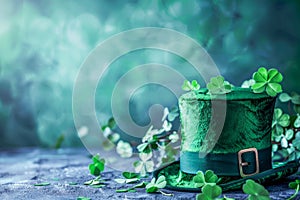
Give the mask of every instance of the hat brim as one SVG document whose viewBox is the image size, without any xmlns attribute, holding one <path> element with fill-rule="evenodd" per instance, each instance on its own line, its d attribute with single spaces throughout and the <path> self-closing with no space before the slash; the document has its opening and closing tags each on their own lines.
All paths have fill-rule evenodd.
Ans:
<svg viewBox="0 0 300 200">
<path fill-rule="evenodd" d="M 233 190 L 240 189 L 247 179 L 251 179 L 261 184 L 270 183 L 288 176 L 292 175 L 298 171 L 299 163 L 299 159 L 294 161 L 273 164 L 273 168 L 254 175 L 242 178 L 240 177 L 220 177 L 221 179 L 219 186 L 221 186 L 223 191 Z M 173 190 L 191 192 L 197 192 L 201 191 L 201 188 L 197 188 L 194 184 L 193 179 L 194 174 L 188 174 L 180 171 L 180 161 L 176 161 L 153 172 L 153 176 L 156 177 L 163 175 L 166 177 L 167 184 L 166 188 Z"/>
</svg>

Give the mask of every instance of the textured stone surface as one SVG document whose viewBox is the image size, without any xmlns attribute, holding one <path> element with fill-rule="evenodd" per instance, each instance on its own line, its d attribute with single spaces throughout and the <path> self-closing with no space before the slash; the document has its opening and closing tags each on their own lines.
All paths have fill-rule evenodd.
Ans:
<svg viewBox="0 0 300 200">
<path fill-rule="evenodd" d="M 41 199 L 45 200 L 50 199 L 75 199 L 80 196 L 84 196 L 93 199 L 181 199 L 195 199 L 196 193 L 181 192 L 164 190 L 165 192 L 174 193 L 173 197 L 162 196 L 161 194 L 149 194 L 145 193 L 144 189 L 137 189 L 137 193 L 116 193 L 115 190 L 116 189 L 125 187 L 120 184 L 115 183 L 113 179 L 121 177 L 121 172 L 106 168 L 102 175 L 106 180 L 107 185 L 102 188 L 93 188 L 82 184 L 94 177 L 89 174 L 87 166 L 90 162 L 89 153 L 84 149 L 65 149 L 55 150 L 32 148 L 23 148 L 19 149 L 0 149 L 0 199 Z M 294 175 L 281 182 L 275 183 L 276 185 L 265 187 L 270 191 L 272 199 L 287 199 L 294 191 L 288 188 L 288 183 L 296 178 L 300 179 L 300 175 Z M 232 197 L 238 199 L 246 199 L 246 196 L 241 191 L 225 192 L 226 197 Z M 40 183 L 42 182 L 50 182 L 49 186 L 34 186 L 35 183 Z M 70 185 L 70 183 L 77 183 L 77 185 Z"/>
</svg>

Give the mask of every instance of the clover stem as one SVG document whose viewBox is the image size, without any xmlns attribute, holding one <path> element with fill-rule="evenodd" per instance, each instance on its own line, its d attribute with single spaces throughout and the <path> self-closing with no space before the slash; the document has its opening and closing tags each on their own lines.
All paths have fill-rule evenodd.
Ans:
<svg viewBox="0 0 300 200">
<path fill-rule="evenodd" d="M 290 197 L 287 199 L 290 200 L 294 199 L 297 195 L 298 194 L 300 185 L 298 184 L 297 183 L 297 187 L 294 194 Z"/>
<path fill-rule="evenodd" d="M 166 193 L 160 190 L 159 191 L 160 193 L 165 196 L 173 196 L 175 194 L 170 193 Z"/>
</svg>

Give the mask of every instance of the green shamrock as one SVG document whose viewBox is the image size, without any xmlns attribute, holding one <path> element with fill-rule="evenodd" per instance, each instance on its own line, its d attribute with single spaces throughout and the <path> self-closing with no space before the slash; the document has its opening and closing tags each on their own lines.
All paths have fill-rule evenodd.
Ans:
<svg viewBox="0 0 300 200">
<path fill-rule="evenodd" d="M 161 175 L 162 176 L 159 176 L 157 180 L 154 178 L 152 178 L 151 182 L 146 185 L 146 192 L 148 193 L 152 193 L 156 192 L 160 189 L 164 188 L 166 185 L 167 184 L 165 176 Z"/>
<path fill-rule="evenodd" d="M 202 191 L 202 193 L 198 194 L 196 197 L 197 200 L 214 200 L 222 194 L 222 188 L 220 186 L 216 185 L 206 185 L 201 189 Z"/>
<path fill-rule="evenodd" d="M 105 161 L 104 159 L 100 159 L 99 156 L 100 155 L 94 155 L 92 159 L 93 163 L 89 165 L 89 169 L 91 174 L 95 176 L 99 176 L 100 174 L 104 169 Z"/>
<path fill-rule="evenodd" d="M 205 175 L 202 171 L 198 171 L 197 174 L 193 177 L 193 181 L 195 182 L 196 187 L 203 187 L 205 185 L 216 185 L 216 184 L 218 180 L 217 174 L 216 176 L 212 170 L 207 170 L 205 173 Z"/>
<path fill-rule="evenodd" d="M 297 117 L 294 122 L 294 127 L 296 128 L 300 128 L 300 114 L 297 114 Z"/>
<path fill-rule="evenodd" d="M 287 94 L 288 93 L 283 93 L 279 96 L 279 100 L 282 102 L 286 102 L 291 101 L 294 105 L 294 109 L 296 113 L 300 114 L 300 95 L 294 92 L 292 92 L 291 95 Z"/>
<path fill-rule="evenodd" d="M 139 188 L 145 188 L 146 184 L 144 181 L 142 182 L 137 184 L 131 187 L 127 188 L 118 189 L 115 191 L 119 193 L 130 192 L 136 192 L 136 190 L 134 189 Z"/>
<path fill-rule="evenodd" d="M 123 172 L 122 174 L 124 178 L 114 179 L 117 183 L 122 183 L 120 184 L 125 183 L 132 183 L 136 182 L 140 180 L 140 174 L 131 172 Z"/>
<path fill-rule="evenodd" d="M 253 74 L 253 78 L 255 81 L 255 85 L 254 83 L 251 87 L 254 93 L 261 93 L 265 91 L 267 92 L 267 94 L 273 97 L 275 97 L 277 94 L 282 92 L 282 88 L 280 84 L 279 84 L 283 79 L 283 78 L 282 74 L 275 69 L 271 69 L 267 71 L 267 69 L 263 67 L 262 67 L 258 69 L 258 71 Z"/>
<path fill-rule="evenodd" d="M 91 198 L 80 196 L 81 197 L 77 197 L 77 200 L 91 200 Z"/>
<path fill-rule="evenodd" d="M 207 89 L 209 90 L 210 94 L 224 94 L 228 93 L 232 91 L 232 85 L 226 81 L 224 81 L 224 77 L 220 76 L 218 76 L 210 79 L 210 81 L 207 85 Z"/>
<path fill-rule="evenodd" d="M 194 80 L 191 82 L 187 80 L 185 80 L 182 86 L 182 89 L 185 91 L 196 91 L 200 89 L 200 86 L 196 80 Z"/>
<path fill-rule="evenodd" d="M 244 184 L 242 188 L 244 193 L 249 194 L 248 199 L 251 200 L 270 200 L 270 196 L 268 191 L 261 185 L 250 179 L 248 180 L 247 180 L 245 184 Z"/>
<path fill-rule="evenodd" d="M 280 140 L 281 145 L 283 148 L 287 148 L 289 144 L 289 140 L 291 140 L 293 138 L 294 134 L 294 133 L 293 129 L 289 129 L 285 131 L 285 133 L 278 137 L 280 138 L 277 139 L 278 143 Z M 276 139 L 275 140 L 276 142 Z"/>
<path fill-rule="evenodd" d="M 294 199 L 297 195 L 299 191 L 300 187 L 300 180 L 298 179 L 293 182 L 291 182 L 290 181 L 289 186 L 291 189 L 295 189 L 295 193 L 289 198 L 287 199 L 290 200 Z"/>
<path fill-rule="evenodd" d="M 274 111 L 273 118 L 272 126 L 273 132 L 273 136 L 281 136 L 284 132 L 284 128 L 288 127 L 290 124 L 290 116 L 287 114 L 283 114 L 283 112 L 280 108 L 276 108 Z"/>
</svg>

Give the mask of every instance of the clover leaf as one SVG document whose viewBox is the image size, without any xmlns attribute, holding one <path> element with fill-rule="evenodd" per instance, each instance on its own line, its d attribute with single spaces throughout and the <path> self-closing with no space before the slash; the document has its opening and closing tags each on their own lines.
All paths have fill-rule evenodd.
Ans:
<svg viewBox="0 0 300 200">
<path fill-rule="evenodd" d="M 298 179 L 293 182 L 291 182 L 290 181 L 289 186 L 291 189 L 295 189 L 295 193 L 290 197 L 287 199 L 290 200 L 294 199 L 297 195 L 299 191 L 300 187 L 300 180 Z"/>
<path fill-rule="evenodd" d="M 294 122 L 294 127 L 296 128 L 300 128 L 300 114 L 297 114 L 297 117 Z"/>
<path fill-rule="evenodd" d="M 273 118 L 272 126 L 273 130 L 273 135 L 278 136 L 282 135 L 284 131 L 284 128 L 289 126 L 290 124 L 290 116 L 287 114 L 283 114 L 283 112 L 280 108 L 276 108 L 274 111 Z"/>
<path fill-rule="evenodd" d="M 153 193 L 159 191 L 159 189 L 161 189 L 165 187 L 167 183 L 166 180 L 165 176 L 161 175 L 162 176 L 159 176 L 157 180 L 154 178 L 153 177 L 150 183 L 146 185 L 146 192 L 151 193 Z"/>
<path fill-rule="evenodd" d="M 124 178 L 113 179 L 118 183 L 122 183 L 120 184 L 125 183 L 132 183 L 136 182 L 140 180 L 140 174 L 132 172 L 123 172 L 122 174 Z"/>
<path fill-rule="evenodd" d="M 251 200 L 270 200 L 270 196 L 268 191 L 261 185 L 250 179 L 248 180 L 247 180 L 245 184 L 244 184 L 242 188 L 244 193 L 249 194 L 248 199 Z"/>
<path fill-rule="evenodd" d="M 51 184 L 48 182 L 41 182 L 43 183 L 37 183 L 33 185 L 35 186 L 47 186 Z"/>
<path fill-rule="evenodd" d="M 152 172 L 154 169 L 154 163 L 151 158 L 152 158 L 152 152 L 148 153 L 139 153 L 139 156 L 141 160 L 137 161 L 136 160 L 133 164 L 135 169 L 135 172 L 140 173 L 141 176 L 144 177 L 146 176 L 147 172 Z"/>
<path fill-rule="evenodd" d="M 205 173 L 205 175 L 202 171 L 198 171 L 196 175 L 193 177 L 193 181 L 195 182 L 196 187 L 203 187 L 205 185 L 216 185 L 217 181 L 218 183 L 218 179 L 217 174 L 216 176 L 212 170 L 207 170 Z"/>
<path fill-rule="evenodd" d="M 210 79 L 210 81 L 207 85 L 207 89 L 209 90 L 210 94 L 224 94 L 228 93 L 232 91 L 232 87 L 231 84 L 226 81 L 223 80 L 225 79 L 221 76 L 217 76 Z"/>
<path fill-rule="evenodd" d="M 140 178 L 140 175 L 138 173 L 130 172 L 124 172 L 122 173 L 123 177 L 125 177 L 127 179 L 136 178 Z"/>
<path fill-rule="evenodd" d="M 286 102 L 291 101 L 294 105 L 294 109 L 296 113 L 300 114 L 300 95 L 296 93 L 292 92 L 294 93 L 290 93 L 292 94 L 290 95 L 286 93 L 282 93 L 279 97 L 279 100 L 282 102 Z"/>
<path fill-rule="evenodd" d="M 176 118 L 177 117 L 179 116 L 179 112 L 178 107 L 173 107 L 170 111 L 167 117 L 170 122 L 174 121 Z"/>
<path fill-rule="evenodd" d="M 295 138 L 292 142 L 293 146 L 297 149 L 300 150 L 300 131 L 298 131 L 295 136 Z"/>
<path fill-rule="evenodd" d="M 120 193 L 129 192 L 136 192 L 136 190 L 134 189 L 139 188 L 143 188 L 147 185 L 146 184 L 143 180 L 143 182 L 137 184 L 132 187 L 128 188 L 121 189 L 117 189 L 116 192 Z"/>
<path fill-rule="evenodd" d="M 195 80 L 194 80 L 191 82 L 187 80 L 185 80 L 182 86 L 182 89 L 185 91 L 196 91 L 200 89 L 200 84 Z"/>
<path fill-rule="evenodd" d="M 263 67 L 262 67 L 258 69 L 258 71 L 253 74 L 253 78 L 255 81 L 255 82 L 251 87 L 254 93 L 261 93 L 265 91 L 267 92 L 267 94 L 273 97 L 275 97 L 277 94 L 282 92 L 282 88 L 280 84 L 279 84 L 283 79 L 283 77 L 281 73 L 276 69 L 269 69 L 267 72 L 267 69 Z"/>
<path fill-rule="evenodd" d="M 104 159 L 100 159 L 99 156 L 100 155 L 96 155 L 92 157 L 92 159 L 93 163 L 89 165 L 89 169 L 91 174 L 95 176 L 99 176 L 104 169 L 105 164 L 105 160 Z"/>
<path fill-rule="evenodd" d="M 166 107 L 165 106 L 163 116 L 161 121 L 163 121 L 161 122 L 165 121 L 167 118 L 169 122 L 171 122 L 175 120 L 177 116 L 178 118 L 179 114 L 179 111 L 177 106 L 173 107 L 169 112 L 169 109 Z"/>
<path fill-rule="evenodd" d="M 216 198 L 222 194 L 222 188 L 220 186 L 216 185 L 206 185 L 201 189 L 202 191 L 202 193 L 198 194 L 196 197 L 197 200 L 213 200 L 218 199 Z"/>
<path fill-rule="evenodd" d="M 116 123 L 113 117 L 112 117 L 108 120 L 107 124 L 103 125 L 101 128 L 103 131 L 107 128 L 114 129 L 116 125 Z"/>
<path fill-rule="evenodd" d="M 91 200 L 91 198 L 80 196 L 76 198 L 78 199 L 76 200 Z"/>
<path fill-rule="evenodd" d="M 88 185 L 96 188 L 102 187 L 106 184 L 104 184 L 104 180 L 102 180 L 100 176 L 97 177 L 91 180 L 84 182 L 84 185 Z"/>
<path fill-rule="evenodd" d="M 286 93 L 282 93 L 281 95 L 280 93 L 279 100 L 282 102 L 287 102 L 291 100 L 293 98 L 291 96 Z"/>
</svg>

